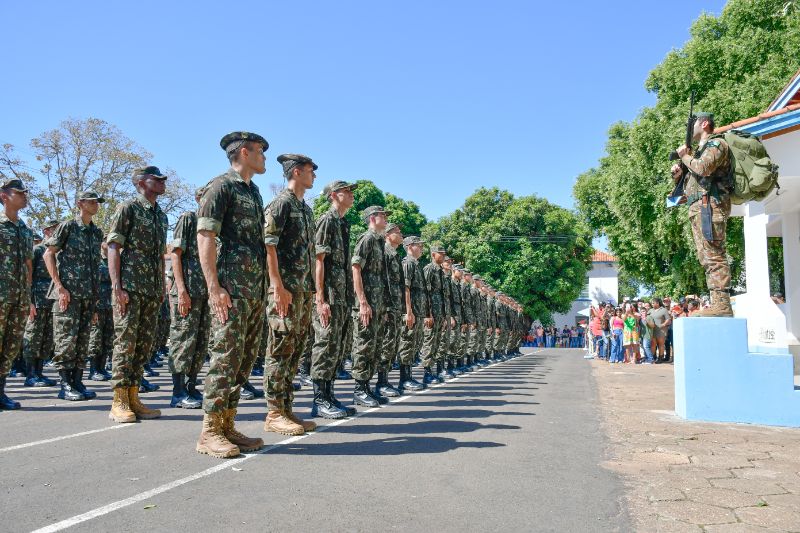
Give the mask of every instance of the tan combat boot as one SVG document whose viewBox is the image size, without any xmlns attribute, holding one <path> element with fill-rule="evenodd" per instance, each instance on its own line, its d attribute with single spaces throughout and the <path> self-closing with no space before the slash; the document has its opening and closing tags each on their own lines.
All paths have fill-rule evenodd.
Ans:
<svg viewBox="0 0 800 533">
<path fill-rule="evenodd" d="M 137 384 L 128 388 L 128 391 L 130 406 L 132 410 L 139 419 L 146 420 L 155 419 L 161 417 L 161 411 L 157 409 L 151 409 L 142 404 L 139 398 L 139 388 Z"/>
<path fill-rule="evenodd" d="M 304 434 L 304 430 L 301 424 L 298 424 L 286 417 L 281 406 L 276 403 L 268 402 L 269 406 L 269 411 L 265 421 L 264 430 L 268 432 L 274 432 L 286 435 L 296 436 Z"/>
<path fill-rule="evenodd" d="M 289 419 L 296 424 L 300 424 L 305 432 L 310 432 L 314 431 L 317 427 L 317 425 L 314 421 L 301 419 L 295 415 L 294 415 L 291 404 L 288 404 L 285 410 L 285 416 Z"/>
<path fill-rule="evenodd" d="M 734 315 L 731 305 L 729 292 L 723 291 L 718 291 L 711 291 L 712 303 L 710 307 L 699 311 L 692 316 L 696 317 L 733 317 Z"/>
<path fill-rule="evenodd" d="M 118 423 L 132 423 L 137 421 L 136 416 L 130 407 L 128 389 L 123 387 L 119 387 L 114 389 L 113 388 L 114 394 L 111 409 L 109 416 L 110 419 Z"/>
<path fill-rule="evenodd" d="M 256 451 L 262 448 L 265 442 L 260 438 L 251 438 L 244 435 L 235 428 L 236 409 L 227 409 L 223 415 L 223 428 L 224 436 L 233 444 L 237 446 L 241 452 L 251 452 Z"/>
<path fill-rule="evenodd" d="M 240 455 L 240 449 L 225 437 L 223 426 L 224 422 L 224 413 L 215 412 L 204 414 L 202 430 L 196 446 L 197 452 L 219 458 L 228 458 Z"/>
</svg>

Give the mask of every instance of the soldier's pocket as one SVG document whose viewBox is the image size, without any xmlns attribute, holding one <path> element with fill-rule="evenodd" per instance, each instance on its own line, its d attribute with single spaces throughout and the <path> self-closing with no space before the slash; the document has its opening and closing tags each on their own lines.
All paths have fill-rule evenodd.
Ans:
<svg viewBox="0 0 800 533">
<path fill-rule="evenodd" d="M 268 320 L 270 329 L 275 332 L 280 333 L 288 333 L 291 329 L 291 322 L 288 317 L 270 316 Z"/>
</svg>

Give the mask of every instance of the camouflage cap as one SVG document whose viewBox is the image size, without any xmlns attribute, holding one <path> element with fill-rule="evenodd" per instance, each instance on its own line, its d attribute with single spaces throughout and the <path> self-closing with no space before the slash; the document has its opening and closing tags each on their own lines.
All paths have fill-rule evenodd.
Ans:
<svg viewBox="0 0 800 533">
<path fill-rule="evenodd" d="M 147 176 L 151 176 L 157 179 L 162 180 L 166 180 L 167 176 L 162 174 L 159 168 L 155 166 L 147 166 L 142 168 L 138 168 L 133 171 L 133 179 L 137 180 Z"/>
<path fill-rule="evenodd" d="M 235 131 L 224 136 L 220 141 L 220 145 L 222 149 L 229 153 L 241 147 L 246 142 L 255 142 L 262 145 L 264 152 L 268 150 L 269 146 L 268 142 L 261 136 L 254 133 L 243 131 Z"/>
<path fill-rule="evenodd" d="M 482 280 L 481 276 L 480 276 L 476 274 L 474 276 L 473 274 L 473 279 L 478 281 L 482 281 Z"/>
<path fill-rule="evenodd" d="M 277 157 L 277 161 L 283 166 L 285 172 L 296 165 L 301 164 L 311 164 L 316 172 L 318 165 L 314 163 L 310 157 L 300 154 L 282 154 Z"/>
<path fill-rule="evenodd" d="M 713 113 L 700 111 L 695 113 L 694 114 L 695 118 L 699 120 L 702 119 L 707 119 L 713 121 L 714 117 Z"/>
<path fill-rule="evenodd" d="M 380 214 L 391 215 L 392 212 L 383 208 L 382 206 L 369 206 L 362 211 L 362 216 L 365 220 L 369 217 L 376 214 Z"/>
<path fill-rule="evenodd" d="M 403 246 L 407 246 L 415 244 L 423 244 L 425 241 L 420 238 L 421 237 L 411 235 L 413 236 L 408 236 L 403 239 Z"/>
<path fill-rule="evenodd" d="M 466 275 L 472 276 L 472 272 L 469 270 L 465 268 L 461 268 L 465 276 Z"/>
<path fill-rule="evenodd" d="M 47 221 L 46 221 L 44 227 L 43 225 L 43 229 L 47 229 L 53 227 L 54 227 L 60 224 L 60 221 L 57 219 L 52 219 Z"/>
<path fill-rule="evenodd" d="M 345 181 L 341 180 L 335 180 L 324 187 L 323 191 L 323 195 L 327 196 L 329 193 L 344 189 L 354 190 L 358 188 L 358 184 L 354 183 L 349 183 Z"/>
<path fill-rule="evenodd" d="M 388 223 L 385 229 L 385 233 L 388 234 L 392 231 L 396 230 L 399 232 L 401 231 L 400 226 L 394 223 Z"/>
<path fill-rule="evenodd" d="M 104 198 L 95 192 L 90 190 L 88 191 L 83 191 L 78 194 L 77 200 L 95 200 L 99 203 L 105 202 Z"/>
<path fill-rule="evenodd" d="M 430 252 L 433 253 L 446 253 L 446 249 L 443 246 L 439 245 L 431 245 L 430 248 Z"/>
<path fill-rule="evenodd" d="M 20 179 L 16 178 L 8 178 L 4 176 L 0 182 L 0 188 L 5 189 L 12 189 L 21 192 L 26 192 L 28 190 Z"/>
</svg>

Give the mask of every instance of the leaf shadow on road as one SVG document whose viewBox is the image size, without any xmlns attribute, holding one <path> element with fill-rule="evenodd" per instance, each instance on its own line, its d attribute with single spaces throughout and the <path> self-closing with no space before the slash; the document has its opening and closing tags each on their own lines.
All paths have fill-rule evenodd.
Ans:
<svg viewBox="0 0 800 533">
<path fill-rule="evenodd" d="M 301 442 L 280 447 L 270 451 L 271 455 L 336 456 L 371 456 L 444 453 L 461 448 L 492 448 L 503 447 L 507 446 L 501 443 L 485 441 L 471 442 L 461 442 L 456 439 L 444 437 L 397 436 L 356 442 L 326 443 Z"/>
</svg>

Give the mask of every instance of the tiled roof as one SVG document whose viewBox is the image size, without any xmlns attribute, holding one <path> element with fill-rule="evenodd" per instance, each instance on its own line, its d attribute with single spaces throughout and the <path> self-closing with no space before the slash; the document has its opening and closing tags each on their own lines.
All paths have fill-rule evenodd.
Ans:
<svg viewBox="0 0 800 533">
<path fill-rule="evenodd" d="M 762 114 L 735 122 L 728 125 L 722 126 L 715 129 L 715 133 L 722 133 L 731 129 L 741 128 L 741 127 L 766 119 L 781 115 L 794 110 L 800 109 L 800 102 L 774 111 L 762 113 Z"/>
<path fill-rule="evenodd" d="M 800 75 L 800 70 L 798 70 L 781 91 L 778 96 L 770 105 L 764 113 L 716 128 L 714 133 L 723 133 L 732 129 L 742 128 L 746 126 L 800 109 L 800 91 L 797 86 Z M 773 108 L 779 105 L 785 106 L 774 110 Z"/>
<path fill-rule="evenodd" d="M 619 260 L 614 256 L 606 252 L 599 251 L 595 250 L 592 256 L 592 262 L 611 262 L 615 263 Z"/>
</svg>

